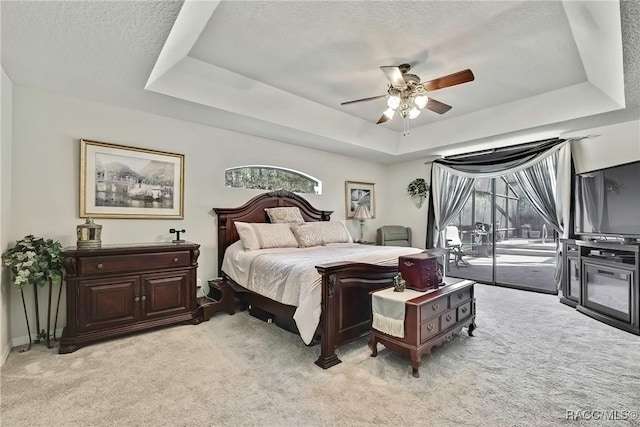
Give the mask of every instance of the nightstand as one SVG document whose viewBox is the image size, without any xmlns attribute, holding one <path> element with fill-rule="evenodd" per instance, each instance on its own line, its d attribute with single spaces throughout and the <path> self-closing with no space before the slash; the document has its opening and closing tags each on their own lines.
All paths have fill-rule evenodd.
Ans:
<svg viewBox="0 0 640 427">
<path fill-rule="evenodd" d="M 211 315 L 219 311 L 226 311 L 229 315 L 233 315 L 235 312 L 235 301 L 234 292 L 230 285 L 222 279 L 213 279 L 208 281 L 209 287 L 209 296 L 198 298 L 198 303 L 202 310 L 203 316 L 203 321 L 208 321 Z"/>
</svg>

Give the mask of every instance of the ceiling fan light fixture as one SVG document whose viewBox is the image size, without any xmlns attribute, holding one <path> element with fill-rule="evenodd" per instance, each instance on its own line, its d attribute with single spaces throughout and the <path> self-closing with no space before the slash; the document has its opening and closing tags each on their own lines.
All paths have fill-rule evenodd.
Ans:
<svg viewBox="0 0 640 427">
<path fill-rule="evenodd" d="M 386 109 L 383 113 L 388 119 L 392 119 L 395 113 L 395 109 L 391 108 Z"/>
<path fill-rule="evenodd" d="M 428 102 L 428 97 L 425 95 L 419 95 L 414 98 L 414 102 L 418 109 L 423 110 L 421 109 L 425 108 Z"/>
<path fill-rule="evenodd" d="M 391 95 L 387 100 L 387 105 L 389 108 L 394 110 L 398 108 L 400 104 L 401 101 L 399 97 L 394 95 Z"/>
<path fill-rule="evenodd" d="M 421 111 L 418 108 L 414 107 L 413 107 L 409 110 L 408 115 L 409 119 L 413 119 L 417 118 L 420 114 Z"/>
</svg>

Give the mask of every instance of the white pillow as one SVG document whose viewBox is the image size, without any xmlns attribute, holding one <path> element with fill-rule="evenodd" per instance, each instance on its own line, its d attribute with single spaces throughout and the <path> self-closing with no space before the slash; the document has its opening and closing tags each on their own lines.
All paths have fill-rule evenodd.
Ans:
<svg viewBox="0 0 640 427">
<path fill-rule="evenodd" d="M 319 222 L 308 222 L 300 224 L 291 224 L 291 229 L 301 248 L 302 247 L 309 247 L 329 244 L 332 243 L 351 243 L 353 240 L 344 223 L 340 222 L 333 222 L 321 221 Z"/>
<path fill-rule="evenodd" d="M 264 208 L 268 215 L 271 223 L 293 223 L 304 222 L 304 219 L 298 207 L 278 207 L 274 208 Z"/>
<path fill-rule="evenodd" d="M 243 246 L 245 250 L 257 250 L 261 248 L 255 232 L 251 224 L 243 222 L 239 222 L 235 221 L 235 226 Z"/>
<path fill-rule="evenodd" d="M 298 242 L 292 232 L 289 223 L 278 223 L 274 224 L 268 223 L 245 223 L 236 221 L 235 225 L 245 250 L 253 250 L 273 248 L 278 248 L 299 247 Z"/>
<path fill-rule="evenodd" d="M 293 234 L 289 223 L 278 223 L 274 224 L 266 223 L 251 223 L 255 233 L 261 249 L 276 248 L 282 248 L 299 247 L 298 242 Z"/>
</svg>

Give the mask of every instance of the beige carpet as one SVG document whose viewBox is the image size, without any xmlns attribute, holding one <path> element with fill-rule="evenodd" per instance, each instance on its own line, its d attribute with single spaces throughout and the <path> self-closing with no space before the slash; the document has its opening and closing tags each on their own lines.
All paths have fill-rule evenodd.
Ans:
<svg viewBox="0 0 640 427">
<path fill-rule="evenodd" d="M 240 312 L 233 316 L 220 313 L 204 324 L 173 327 L 93 345 L 64 356 L 37 344 L 27 353 L 12 352 L 1 371 L 1 418 L 3 426 L 313 426 L 419 425 L 450 426 L 579 425 L 583 422 L 566 421 L 567 410 L 640 410 L 640 337 L 616 329 L 589 318 L 558 302 L 557 297 L 477 284 L 478 328 L 473 338 L 463 334 L 422 359 L 421 378 L 413 379 L 407 358 L 393 354 L 380 345 L 378 358 L 370 358 L 365 338 L 337 351 L 343 363 L 325 371 L 312 364 L 319 354 L 319 347 L 306 347 L 297 336 Z M 605 425 L 640 425 L 638 421 L 619 420 Z"/>
</svg>

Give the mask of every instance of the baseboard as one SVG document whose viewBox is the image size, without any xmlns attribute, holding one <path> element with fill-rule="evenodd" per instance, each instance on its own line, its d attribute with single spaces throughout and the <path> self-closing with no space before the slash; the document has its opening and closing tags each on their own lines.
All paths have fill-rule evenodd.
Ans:
<svg viewBox="0 0 640 427">
<path fill-rule="evenodd" d="M 29 343 L 29 337 L 25 335 L 25 336 L 18 337 L 14 338 L 11 340 L 11 344 L 12 348 L 13 348 L 30 344 Z M 56 336 L 58 340 L 60 338 L 62 334 L 63 328 L 59 328 L 61 329 L 56 330 L 55 336 Z M 50 340 L 51 341 L 55 342 L 52 337 Z"/>
</svg>

